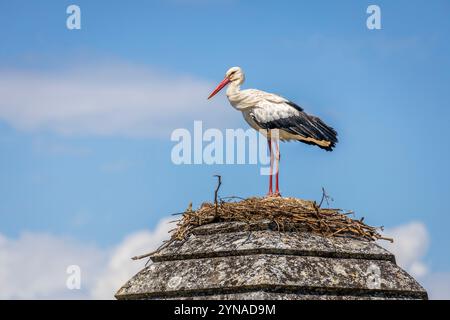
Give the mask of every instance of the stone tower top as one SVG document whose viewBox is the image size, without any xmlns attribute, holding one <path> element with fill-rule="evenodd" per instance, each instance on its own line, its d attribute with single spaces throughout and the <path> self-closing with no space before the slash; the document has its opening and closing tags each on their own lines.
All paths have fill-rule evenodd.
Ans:
<svg viewBox="0 0 450 320">
<path fill-rule="evenodd" d="M 260 223 L 225 222 L 213 223 L 198 227 L 183 241 L 175 241 L 165 248 L 151 256 L 152 263 L 129 280 L 116 294 L 116 299 L 313 299 L 427 299 L 427 292 L 408 274 L 396 265 L 394 256 L 374 242 L 348 237 L 326 237 L 306 231 L 278 231 L 276 225 L 268 221 Z"/>
</svg>

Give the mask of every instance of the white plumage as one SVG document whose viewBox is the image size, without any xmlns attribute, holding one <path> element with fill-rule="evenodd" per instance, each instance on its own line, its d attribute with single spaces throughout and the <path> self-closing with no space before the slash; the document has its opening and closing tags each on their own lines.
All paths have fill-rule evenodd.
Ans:
<svg viewBox="0 0 450 320">
<path fill-rule="evenodd" d="M 273 130 L 278 130 L 278 137 L 284 141 L 296 140 L 309 144 L 317 146 L 328 151 L 332 151 L 338 141 L 336 131 L 332 128 L 328 126 L 320 119 L 305 113 L 301 107 L 294 103 L 280 96 L 255 89 L 240 90 L 240 86 L 245 82 L 245 77 L 241 68 L 237 67 L 233 67 L 227 71 L 224 79 L 211 94 L 208 99 L 211 98 L 227 85 L 229 85 L 226 92 L 230 104 L 236 109 L 242 112 L 244 118 L 251 127 L 265 134 L 268 138 L 269 148 L 273 157 L 270 137 Z M 276 184 L 276 190 L 275 195 L 279 195 L 278 186 L 278 167 L 277 165 Z M 273 195 L 272 188 L 272 174 L 270 180 L 269 195 Z M 277 163 L 279 160 L 278 143 L 276 143 L 277 157 Z"/>
</svg>

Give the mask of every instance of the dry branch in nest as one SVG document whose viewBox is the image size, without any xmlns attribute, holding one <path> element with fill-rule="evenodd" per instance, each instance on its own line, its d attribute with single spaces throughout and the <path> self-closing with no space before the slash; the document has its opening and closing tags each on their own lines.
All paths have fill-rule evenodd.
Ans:
<svg viewBox="0 0 450 320">
<path fill-rule="evenodd" d="M 293 231 L 306 230 L 327 237 L 340 237 L 344 236 L 362 239 L 368 241 L 385 240 L 393 242 L 391 238 L 383 237 L 378 231 L 383 227 L 373 227 L 364 223 L 363 219 L 357 220 L 349 217 L 354 212 L 337 209 L 322 208 L 314 201 L 310 201 L 293 198 L 269 197 L 262 198 L 254 197 L 245 199 L 230 197 L 227 202 L 222 199 L 214 203 L 204 203 L 196 210 L 192 210 L 192 205 L 183 213 L 181 219 L 176 221 L 178 226 L 171 231 L 171 239 L 165 242 L 156 252 L 132 258 L 139 259 L 150 256 L 166 247 L 174 241 L 182 241 L 186 239 L 194 228 L 207 224 L 218 222 L 244 222 L 250 224 L 256 224 L 269 221 L 275 224 L 280 231 L 287 230 Z"/>
<path fill-rule="evenodd" d="M 349 217 L 354 212 L 345 212 L 339 209 L 321 208 L 317 205 L 315 201 L 309 201 L 292 198 L 288 198 L 268 197 L 262 198 L 252 197 L 254 198 L 243 199 L 239 201 L 231 201 L 227 202 L 222 200 L 218 204 L 204 203 L 196 210 L 188 209 L 183 214 L 172 234 L 172 239 L 181 240 L 185 239 L 191 232 L 195 228 L 202 225 L 215 222 L 229 222 L 234 221 L 250 223 L 256 223 L 266 220 L 273 222 L 277 225 L 280 230 L 307 230 L 327 237 L 340 236 L 349 236 L 370 241 L 380 240 L 378 239 L 392 241 L 392 239 L 383 237 L 378 231 L 380 228 L 369 226 L 361 220 L 356 220 Z"/>
</svg>

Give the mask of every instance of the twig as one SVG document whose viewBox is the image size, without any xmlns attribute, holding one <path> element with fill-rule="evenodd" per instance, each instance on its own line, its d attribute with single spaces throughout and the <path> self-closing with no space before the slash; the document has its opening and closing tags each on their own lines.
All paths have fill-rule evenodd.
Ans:
<svg viewBox="0 0 450 320">
<path fill-rule="evenodd" d="M 225 197 L 222 197 L 219 199 L 224 200 L 228 200 L 226 199 L 232 200 L 236 200 L 236 199 L 240 200 L 244 200 L 246 199 L 241 197 L 235 196 L 229 196 Z"/>
<path fill-rule="evenodd" d="M 386 237 L 380 236 L 376 238 L 380 240 L 385 240 L 390 242 L 393 243 L 394 241 L 394 239 L 389 237 Z"/>
<path fill-rule="evenodd" d="M 218 178 L 218 184 L 215 190 L 214 197 L 214 201 L 215 211 L 214 220 L 216 220 L 217 219 L 219 215 L 218 214 L 218 192 L 220 188 L 222 183 L 220 175 L 216 175 L 214 176 Z"/>
<path fill-rule="evenodd" d="M 156 250 L 152 252 L 142 255 L 132 257 L 131 259 L 134 260 L 139 260 L 144 258 L 149 257 L 159 252 L 175 241 L 177 240 L 175 239 L 171 239 L 167 241 Z"/>
<path fill-rule="evenodd" d="M 143 255 L 135 256 L 130 259 L 134 260 L 139 260 L 144 258 L 149 257 L 155 253 L 157 251 L 154 251 Z"/>
<path fill-rule="evenodd" d="M 333 201 L 333 200 L 326 192 L 323 186 L 322 189 L 322 197 L 320 202 L 318 206 L 319 208 L 321 207 L 324 200 L 326 201 L 328 207 L 329 205 L 329 200 Z"/>
</svg>

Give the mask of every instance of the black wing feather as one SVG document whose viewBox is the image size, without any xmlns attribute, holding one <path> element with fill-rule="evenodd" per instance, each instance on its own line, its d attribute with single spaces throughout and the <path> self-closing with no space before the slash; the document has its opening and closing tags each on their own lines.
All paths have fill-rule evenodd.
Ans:
<svg viewBox="0 0 450 320">
<path fill-rule="evenodd" d="M 330 151 L 334 148 L 336 143 L 338 142 L 337 133 L 333 128 L 325 124 L 320 118 L 309 115 L 301 110 L 302 108 L 290 102 L 288 104 L 300 111 L 299 115 L 278 119 L 263 123 L 259 122 L 258 123 L 262 128 L 271 130 L 272 129 L 281 129 L 295 135 L 300 135 L 306 138 L 311 138 L 317 140 L 322 140 L 330 142 L 330 146 L 326 147 L 318 145 L 320 148 Z M 315 143 L 307 141 L 302 141 L 302 142 L 313 145 L 317 145 Z"/>
</svg>

